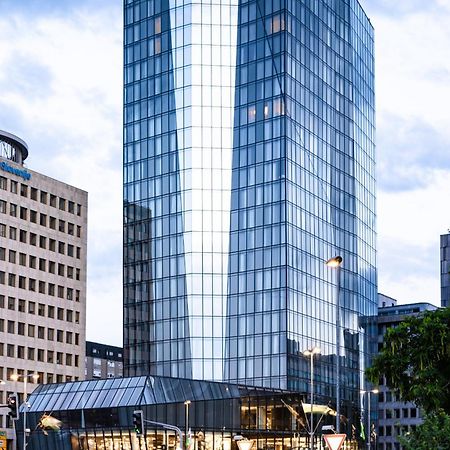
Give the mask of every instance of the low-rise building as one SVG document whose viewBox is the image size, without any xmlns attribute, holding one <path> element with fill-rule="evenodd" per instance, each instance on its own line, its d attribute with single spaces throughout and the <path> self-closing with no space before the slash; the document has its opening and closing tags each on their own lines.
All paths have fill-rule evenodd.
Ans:
<svg viewBox="0 0 450 450">
<path fill-rule="evenodd" d="M 123 377 L 123 349 L 120 347 L 87 341 L 86 342 L 85 375 L 85 379 L 108 378 Z"/>
<path fill-rule="evenodd" d="M 413 402 L 406 402 L 397 397 L 389 388 L 386 384 L 384 376 L 380 381 L 378 397 L 378 434 L 377 439 L 378 443 L 377 450 L 401 450 L 402 448 L 398 440 L 398 436 L 414 429 L 418 425 L 422 424 L 422 418 L 421 411 Z M 432 311 L 438 309 L 434 305 L 427 303 L 417 303 L 398 305 L 396 300 L 383 294 L 379 294 L 378 331 L 378 341 L 379 351 L 383 346 L 383 341 L 385 333 L 389 328 L 397 326 L 408 317 L 422 314 L 426 311 Z"/>
</svg>

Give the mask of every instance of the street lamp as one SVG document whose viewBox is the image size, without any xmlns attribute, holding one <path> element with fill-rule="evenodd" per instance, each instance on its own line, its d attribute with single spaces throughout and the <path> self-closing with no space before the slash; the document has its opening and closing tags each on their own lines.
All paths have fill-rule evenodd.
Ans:
<svg viewBox="0 0 450 450">
<path fill-rule="evenodd" d="M 367 403 L 368 401 L 367 410 L 368 414 L 366 415 L 368 416 L 367 421 L 367 441 L 366 446 L 367 444 L 367 449 L 370 450 L 371 448 L 371 421 L 370 417 L 371 413 L 371 394 L 378 394 L 380 390 L 376 389 L 366 391 L 362 390 L 361 393 L 364 395 L 366 393 L 368 394 Z"/>
<path fill-rule="evenodd" d="M 191 401 L 190 400 L 186 400 L 184 403 L 185 407 L 185 449 L 187 450 L 188 448 L 188 442 L 189 424 L 189 407 L 191 403 Z"/>
<path fill-rule="evenodd" d="M 24 407 L 23 430 L 23 450 L 26 450 L 27 443 L 26 442 L 26 416 L 28 407 L 27 398 L 27 383 L 28 377 L 32 377 L 35 384 L 39 379 L 39 375 L 35 373 L 33 374 L 22 374 L 24 375 L 16 374 L 12 374 L 10 378 L 12 381 L 16 382 L 20 379 L 23 379 L 24 385 L 24 392 L 23 397 L 25 408 Z M 17 387 L 16 392 L 17 394 Z"/>
<path fill-rule="evenodd" d="M 303 352 L 303 356 L 310 357 L 310 395 L 311 399 L 310 422 L 310 450 L 313 450 L 314 426 L 313 419 L 314 390 L 313 364 L 313 359 L 315 354 L 321 354 L 321 349 L 317 347 L 314 347 Z"/>
<path fill-rule="evenodd" d="M 340 433 L 340 298 L 341 270 L 341 266 L 343 262 L 343 258 L 339 255 L 334 257 L 327 260 L 326 263 L 327 267 L 335 268 L 337 272 L 336 283 L 336 433 Z"/>
</svg>

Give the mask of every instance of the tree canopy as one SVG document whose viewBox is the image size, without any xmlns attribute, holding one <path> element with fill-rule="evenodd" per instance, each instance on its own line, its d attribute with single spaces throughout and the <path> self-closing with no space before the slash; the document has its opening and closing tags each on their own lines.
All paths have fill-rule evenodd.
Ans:
<svg viewBox="0 0 450 450">
<path fill-rule="evenodd" d="M 375 384 L 384 374 L 388 386 L 404 401 L 412 401 L 429 413 L 443 409 L 446 413 L 450 413 L 450 308 L 426 312 L 422 315 L 407 318 L 397 326 L 388 329 L 384 337 L 384 347 L 374 359 L 372 366 L 366 372 L 368 378 Z"/>
<path fill-rule="evenodd" d="M 400 437 L 399 440 L 405 450 L 427 450 L 431 449 L 436 450 L 446 450 L 450 449 L 450 417 L 441 410 L 426 416 L 424 422 L 412 432 Z"/>
</svg>

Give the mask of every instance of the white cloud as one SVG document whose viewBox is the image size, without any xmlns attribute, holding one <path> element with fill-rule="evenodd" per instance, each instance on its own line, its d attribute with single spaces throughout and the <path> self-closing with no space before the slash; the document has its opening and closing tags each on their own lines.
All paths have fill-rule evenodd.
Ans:
<svg viewBox="0 0 450 450">
<path fill-rule="evenodd" d="M 438 72 L 450 74 L 450 29 L 448 25 L 450 18 L 450 12 L 443 9 L 441 13 L 432 12 L 416 13 L 398 18 L 390 18 L 382 16 L 374 19 L 376 38 L 376 74 L 378 113 L 382 115 L 387 112 L 405 117 L 417 116 L 437 127 L 446 127 L 450 119 L 450 111 L 444 99 L 450 99 L 450 84 L 447 79 L 435 76 Z"/>
<path fill-rule="evenodd" d="M 118 345 L 122 345 L 122 187 L 122 32 L 121 3 L 96 10 L 88 4 L 73 10 L 66 17 L 59 14 L 35 16 L 28 15 L 25 6 L 22 13 L 16 12 L 0 19 L 0 89 L 2 93 L 0 100 L 3 122 L 1 127 L 19 135 L 29 144 L 30 154 L 27 163 L 30 168 L 89 191 L 88 291 L 87 334 L 90 339 Z"/>
<path fill-rule="evenodd" d="M 446 163 L 444 143 L 450 141 L 450 110 L 448 106 L 450 99 L 450 10 L 446 2 L 438 2 L 434 5 L 417 5 L 400 15 L 388 14 L 384 11 L 375 13 L 371 18 L 375 28 L 376 60 L 377 132 L 380 144 L 378 157 L 382 163 L 379 167 L 384 187 L 388 186 L 387 180 L 391 179 L 391 186 L 404 184 L 409 190 L 401 192 L 378 191 L 378 207 L 379 291 L 405 302 L 420 300 L 440 304 L 439 279 L 439 235 L 445 232 L 450 225 L 450 209 L 446 206 L 450 197 L 450 172 Z M 392 122 L 392 117 L 401 118 L 405 126 L 396 128 Z M 418 123 L 423 129 L 415 130 L 407 127 Z M 405 129 L 410 135 L 405 136 Z M 418 136 L 421 142 L 415 141 Z"/>
<path fill-rule="evenodd" d="M 425 188 L 402 192 L 380 192 L 378 198 L 378 223 L 380 232 L 378 243 L 379 291 L 397 299 L 404 303 L 419 300 L 440 304 L 439 261 L 439 235 L 445 233 L 450 222 L 450 208 L 447 207 L 449 195 L 449 174 L 445 171 L 436 171 L 434 181 Z"/>
</svg>

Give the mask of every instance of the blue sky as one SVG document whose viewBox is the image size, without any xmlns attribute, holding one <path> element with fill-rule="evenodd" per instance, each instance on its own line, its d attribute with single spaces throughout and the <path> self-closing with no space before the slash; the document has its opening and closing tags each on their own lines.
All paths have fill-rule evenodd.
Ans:
<svg viewBox="0 0 450 450">
<path fill-rule="evenodd" d="M 87 339 L 118 345 L 122 344 L 122 248 L 122 193 L 122 0 L 0 0 L 0 128 L 17 134 L 29 144 L 30 155 L 27 161 L 29 167 L 87 190 L 89 195 L 88 299 Z M 376 37 L 377 134 L 378 170 L 378 246 L 379 290 L 403 303 L 417 300 L 439 304 L 439 236 L 450 227 L 450 53 L 450 3 L 446 0 L 361 0 L 362 4 L 375 27 Z"/>
</svg>

